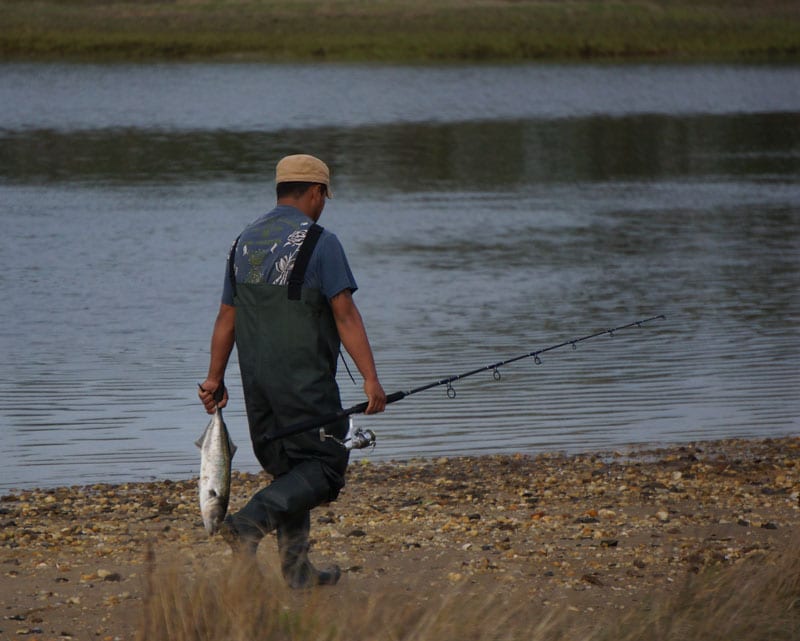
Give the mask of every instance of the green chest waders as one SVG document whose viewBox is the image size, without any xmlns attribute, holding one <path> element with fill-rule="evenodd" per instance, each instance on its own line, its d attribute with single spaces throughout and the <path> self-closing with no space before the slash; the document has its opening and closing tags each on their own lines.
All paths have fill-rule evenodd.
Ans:
<svg viewBox="0 0 800 641">
<path fill-rule="evenodd" d="M 328 303 L 319 291 L 303 289 L 300 300 L 288 300 L 286 287 L 266 284 L 237 284 L 235 334 L 251 438 L 256 456 L 265 470 L 274 476 L 287 472 L 296 462 L 311 458 L 323 461 L 334 476 L 343 476 L 348 460 L 347 450 L 329 439 L 322 441 L 318 432 L 313 431 L 274 441 L 267 440 L 279 427 L 341 409 L 339 390 L 335 378 L 339 346 L 339 339 Z M 329 432 L 343 439 L 347 430 L 346 422 L 342 421 Z"/>
<path fill-rule="evenodd" d="M 278 529 L 281 554 L 285 564 L 304 567 L 302 574 L 309 574 L 311 566 L 307 559 L 308 511 L 320 504 L 335 499 L 342 487 L 349 454 L 347 450 L 330 439 L 322 440 L 317 432 L 309 432 L 275 441 L 266 440 L 280 427 L 341 409 L 339 390 L 335 378 L 340 341 L 328 301 L 320 290 L 300 287 L 316 237 L 309 243 L 310 231 L 296 259 L 289 287 L 266 284 L 235 283 L 236 313 L 235 333 L 247 415 L 254 451 L 263 468 L 274 477 L 274 481 L 255 495 L 243 509 L 232 517 L 234 526 L 241 536 L 255 544 L 267 532 Z M 342 440 L 347 432 L 346 420 L 326 429 Z M 284 574 L 295 572 L 289 567 Z"/>
<path fill-rule="evenodd" d="M 285 473 L 297 462 L 308 459 L 320 460 L 325 464 L 336 491 L 342 486 L 349 452 L 329 439 L 322 441 L 315 431 L 271 442 L 267 440 L 279 427 L 341 409 L 339 390 L 335 378 L 340 341 L 328 300 L 318 289 L 302 288 L 306 268 L 323 228 L 314 224 L 308 232 L 295 260 L 288 287 L 263 283 L 235 283 L 236 326 L 235 334 L 251 438 L 256 456 L 265 470 L 274 476 Z M 347 430 L 346 420 L 328 429 L 336 438 L 344 438 Z"/>
</svg>

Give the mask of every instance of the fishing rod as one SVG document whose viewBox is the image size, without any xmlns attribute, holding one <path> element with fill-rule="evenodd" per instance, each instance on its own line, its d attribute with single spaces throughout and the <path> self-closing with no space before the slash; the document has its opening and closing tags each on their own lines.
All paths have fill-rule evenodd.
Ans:
<svg viewBox="0 0 800 641">
<path fill-rule="evenodd" d="M 570 345 L 577 350 L 577 344 L 605 335 L 612 336 L 618 332 L 635 327 L 640 327 L 645 324 L 659 319 L 666 320 L 665 315 L 657 315 L 613 328 L 603 330 L 577 338 L 561 342 L 539 350 L 533 351 L 431 382 L 406 391 L 398 391 L 388 395 L 385 403 L 390 404 L 417 393 L 439 386 L 446 385 L 447 398 L 455 398 L 456 392 L 452 385 L 453 382 L 487 371 L 492 371 L 494 380 L 500 380 L 501 376 L 499 368 L 523 359 L 532 357 L 537 365 L 542 363 L 541 355 Z M 368 405 L 367 401 L 318 417 L 313 417 L 293 424 L 279 430 L 266 440 L 273 441 L 304 432 L 324 427 L 339 420 L 365 411 Z M 354 430 L 351 423 L 350 431 L 344 441 L 335 440 L 348 449 L 360 449 L 376 442 L 374 435 L 370 430 Z M 320 429 L 322 439 L 333 438 Z"/>
</svg>

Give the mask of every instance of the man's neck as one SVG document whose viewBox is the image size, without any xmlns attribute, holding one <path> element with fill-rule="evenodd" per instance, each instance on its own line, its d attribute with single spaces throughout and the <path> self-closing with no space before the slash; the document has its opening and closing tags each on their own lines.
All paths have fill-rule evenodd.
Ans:
<svg viewBox="0 0 800 641">
<path fill-rule="evenodd" d="M 313 209 L 307 199 L 290 197 L 285 197 L 277 200 L 277 206 L 290 206 L 302 212 L 303 214 L 314 222 L 317 222 L 318 217 L 314 217 Z"/>
</svg>

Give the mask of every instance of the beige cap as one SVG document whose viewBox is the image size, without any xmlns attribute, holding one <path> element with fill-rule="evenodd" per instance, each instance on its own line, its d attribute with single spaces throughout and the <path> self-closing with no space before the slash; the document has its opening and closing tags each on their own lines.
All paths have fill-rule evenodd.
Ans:
<svg viewBox="0 0 800 641">
<path fill-rule="evenodd" d="M 276 167 L 276 184 L 287 182 L 308 182 L 325 184 L 328 198 L 332 198 L 332 192 L 330 186 L 330 174 L 328 166 L 316 157 L 305 154 L 284 156 L 278 163 Z"/>
</svg>

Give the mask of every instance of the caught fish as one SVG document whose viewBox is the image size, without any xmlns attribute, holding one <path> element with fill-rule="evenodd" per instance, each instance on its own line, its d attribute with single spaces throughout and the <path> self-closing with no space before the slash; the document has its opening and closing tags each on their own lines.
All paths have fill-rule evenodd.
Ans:
<svg viewBox="0 0 800 641">
<path fill-rule="evenodd" d="M 203 524 L 209 535 L 213 535 L 219 528 L 227 513 L 231 482 L 231 463 L 237 448 L 232 442 L 223 419 L 221 409 L 217 408 L 201 438 L 195 443 L 201 449 L 201 459 L 199 485 L 199 498 Z"/>
</svg>

